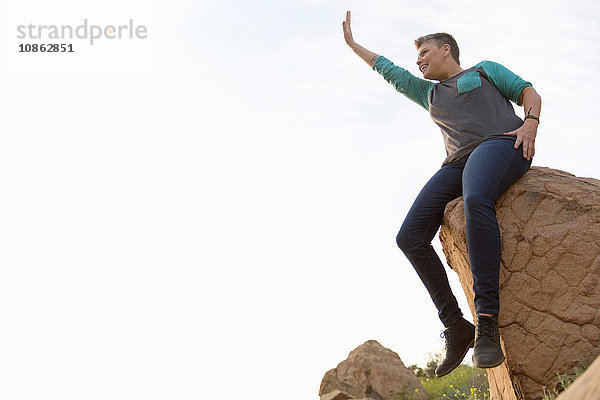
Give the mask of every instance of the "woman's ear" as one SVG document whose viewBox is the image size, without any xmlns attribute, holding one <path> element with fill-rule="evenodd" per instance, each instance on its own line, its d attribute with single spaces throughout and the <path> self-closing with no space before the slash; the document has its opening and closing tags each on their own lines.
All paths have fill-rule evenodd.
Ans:
<svg viewBox="0 0 600 400">
<path fill-rule="evenodd" d="M 449 44 L 445 44 L 441 47 L 443 47 L 444 54 L 444 58 L 445 58 L 450 54 L 451 50 L 451 48 Z"/>
</svg>

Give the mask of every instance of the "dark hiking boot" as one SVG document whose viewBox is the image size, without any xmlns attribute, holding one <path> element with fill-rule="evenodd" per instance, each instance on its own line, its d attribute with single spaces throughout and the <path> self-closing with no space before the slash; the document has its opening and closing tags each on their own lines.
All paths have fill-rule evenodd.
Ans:
<svg viewBox="0 0 600 400">
<path fill-rule="evenodd" d="M 478 315 L 476 323 L 476 333 L 474 350 L 474 354 L 472 358 L 474 365 L 479 368 L 493 368 L 499 366 L 505 359 L 500 343 L 500 336 L 498 326 L 498 316 L 482 316 Z"/>
<path fill-rule="evenodd" d="M 468 350 L 473 347 L 475 332 L 475 326 L 463 318 L 461 318 L 458 322 L 446 329 L 442 334 L 445 339 L 445 343 L 446 353 L 445 358 L 435 371 L 436 376 L 439 377 L 446 375 L 458 367 L 464 358 Z"/>
</svg>

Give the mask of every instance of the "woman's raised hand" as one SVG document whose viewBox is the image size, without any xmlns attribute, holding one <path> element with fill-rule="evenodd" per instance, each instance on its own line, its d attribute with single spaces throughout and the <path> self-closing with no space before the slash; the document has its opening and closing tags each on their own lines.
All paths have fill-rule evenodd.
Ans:
<svg viewBox="0 0 600 400">
<path fill-rule="evenodd" d="M 346 15 L 346 20 L 342 22 L 344 38 L 347 44 L 351 46 L 355 43 L 352 35 L 350 22 L 351 20 L 351 12 L 347 10 Z"/>
<path fill-rule="evenodd" d="M 374 63 L 378 56 L 377 54 L 370 51 L 355 42 L 352 35 L 350 23 L 350 17 L 351 19 L 350 11 L 346 11 L 346 20 L 342 22 L 344 37 L 345 41 L 356 54 L 365 61 L 368 65 L 372 67 Z"/>
</svg>

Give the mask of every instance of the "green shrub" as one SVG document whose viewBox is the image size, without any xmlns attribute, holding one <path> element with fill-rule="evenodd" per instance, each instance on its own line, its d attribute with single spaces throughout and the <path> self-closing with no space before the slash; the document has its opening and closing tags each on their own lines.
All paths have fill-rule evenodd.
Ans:
<svg viewBox="0 0 600 400">
<path fill-rule="evenodd" d="M 573 367 L 573 373 L 557 374 L 559 381 L 558 388 L 554 388 L 550 391 L 544 387 L 544 395 L 543 400 L 554 400 L 559 394 L 570 386 L 578 377 L 582 375 L 586 368 L 578 367 Z"/>
<path fill-rule="evenodd" d="M 414 371 L 421 382 L 430 400 L 445 400 L 449 399 L 458 400 L 470 400 L 489 399 L 490 397 L 486 370 L 477 368 L 466 364 L 462 364 L 449 374 L 440 378 L 435 378 L 435 370 L 443 358 L 438 354 L 431 357 L 425 368 L 421 368 L 415 365 L 408 366 Z"/>
<path fill-rule="evenodd" d="M 466 364 L 462 364 L 449 374 L 440 378 L 420 378 L 426 392 L 431 400 L 456 399 L 464 400 L 469 399 L 489 399 L 489 388 L 486 371 Z"/>
</svg>

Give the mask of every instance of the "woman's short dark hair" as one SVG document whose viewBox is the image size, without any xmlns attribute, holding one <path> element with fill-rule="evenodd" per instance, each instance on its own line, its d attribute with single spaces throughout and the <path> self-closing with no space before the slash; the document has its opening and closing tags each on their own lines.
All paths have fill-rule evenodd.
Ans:
<svg viewBox="0 0 600 400">
<path fill-rule="evenodd" d="M 460 65 L 459 58 L 459 49 L 456 40 L 450 34 L 444 33 L 437 33 L 433 34 L 422 36 L 415 40 L 415 46 L 418 50 L 425 42 L 433 42 L 437 48 L 441 48 L 445 44 L 449 44 L 451 54 L 455 61 Z"/>
</svg>

